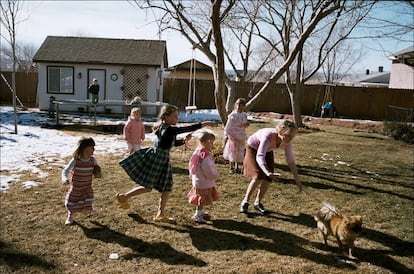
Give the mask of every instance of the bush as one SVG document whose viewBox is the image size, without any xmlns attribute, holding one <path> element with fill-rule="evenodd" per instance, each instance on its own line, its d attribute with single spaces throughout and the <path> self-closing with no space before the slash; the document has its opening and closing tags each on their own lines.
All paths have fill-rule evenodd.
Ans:
<svg viewBox="0 0 414 274">
<path fill-rule="evenodd" d="M 399 122 L 385 122 L 384 125 L 383 133 L 386 135 L 391 137 L 397 140 L 399 140 L 403 141 L 407 143 L 414 143 L 414 129 L 413 125 L 409 123 Z"/>
</svg>

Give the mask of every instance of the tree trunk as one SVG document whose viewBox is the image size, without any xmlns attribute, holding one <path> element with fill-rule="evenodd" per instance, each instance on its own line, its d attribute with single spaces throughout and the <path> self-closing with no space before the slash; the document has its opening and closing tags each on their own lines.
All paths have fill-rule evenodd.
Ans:
<svg viewBox="0 0 414 274">
<path fill-rule="evenodd" d="M 298 127 L 303 127 L 303 124 L 301 114 L 301 94 L 303 87 L 302 83 L 298 82 L 299 83 L 296 83 L 293 93 L 291 90 L 289 93 L 291 101 L 292 114 L 293 114 L 294 121 Z"/>
<path fill-rule="evenodd" d="M 213 67 L 213 72 L 215 84 L 215 101 L 218 112 L 222 122 L 224 123 L 227 119 L 226 106 L 226 101 L 225 94 L 226 88 L 225 84 L 226 80 L 224 56 L 224 49 L 221 31 L 221 24 L 220 11 L 222 0 L 212 1 L 212 10 L 211 14 L 212 30 L 214 39 L 214 43 L 216 48 L 216 61 Z"/>
</svg>

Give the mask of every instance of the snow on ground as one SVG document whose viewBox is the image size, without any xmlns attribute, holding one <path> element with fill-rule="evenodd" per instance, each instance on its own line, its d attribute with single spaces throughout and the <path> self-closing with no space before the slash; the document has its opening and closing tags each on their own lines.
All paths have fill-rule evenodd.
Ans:
<svg viewBox="0 0 414 274">
<path fill-rule="evenodd" d="M 54 123 L 54 120 L 48 118 L 47 113 L 40 112 L 36 109 L 30 109 L 26 111 L 18 111 L 18 115 L 17 119 L 18 123 L 17 130 L 18 134 L 14 134 L 15 130 L 13 108 L 8 106 L 0 106 L 0 118 L 1 122 L 0 127 L 0 192 L 8 189 L 10 183 L 21 183 L 23 187 L 27 188 L 41 184 L 43 178 L 48 177 L 48 172 L 39 168 L 42 165 L 46 165 L 48 169 L 59 167 L 60 168 L 67 164 L 66 158 L 72 154 L 80 137 L 67 134 L 57 129 L 46 128 L 45 125 Z M 126 151 L 126 144 L 119 134 L 97 134 L 93 136 L 96 143 L 95 151 L 95 155 L 106 155 L 109 153 L 115 155 L 125 155 Z M 185 123 L 188 122 L 192 123 L 196 122 L 209 120 L 220 121 L 219 117 L 216 110 L 197 110 L 191 113 L 187 113 L 181 112 L 179 116 L 179 122 Z M 121 119 L 111 119 L 100 117 L 96 117 L 96 122 L 101 122 L 124 123 L 125 121 Z M 78 116 L 74 115 L 73 120 L 80 120 L 84 123 L 93 123 L 89 116 Z M 24 172 L 30 172 L 33 176 L 30 181 L 22 181 L 20 178 Z M 154 138 L 153 134 L 147 134 L 145 138 L 149 140 Z"/>
</svg>

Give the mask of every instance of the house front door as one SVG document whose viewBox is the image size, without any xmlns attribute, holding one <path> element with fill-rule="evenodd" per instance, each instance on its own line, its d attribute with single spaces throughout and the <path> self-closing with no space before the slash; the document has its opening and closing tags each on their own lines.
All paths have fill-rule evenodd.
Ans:
<svg viewBox="0 0 414 274">
<path fill-rule="evenodd" d="M 106 98 L 106 84 L 105 86 L 106 80 L 106 71 L 102 69 L 88 69 L 88 88 L 94 78 L 96 78 L 100 87 L 99 92 L 99 101 L 105 100 Z M 98 112 L 102 112 L 104 111 L 104 107 L 98 107 L 97 110 Z M 91 100 L 91 97 L 89 93 L 88 92 L 87 98 Z"/>
</svg>

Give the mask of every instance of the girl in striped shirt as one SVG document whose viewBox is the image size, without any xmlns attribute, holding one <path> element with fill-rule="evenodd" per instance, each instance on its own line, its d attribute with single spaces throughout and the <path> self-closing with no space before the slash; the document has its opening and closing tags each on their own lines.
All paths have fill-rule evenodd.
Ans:
<svg viewBox="0 0 414 274">
<path fill-rule="evenodd" d="M 79 141 L 76 149 L 73 154 L 73 157 L 63 170 L 61 176 L 63 184 L 71 184 L 65 198 L 65 206 L 67 210 L 67 218 L 64 225 L 69 225 L 73 223 L 73 214 L 75 213 L 87 211 L 92 211 L 92 203 L 94 196 L 92 185 L 92 177 L 99 178 L 102 176 L 101 169 L 93 155 L 95 144 L 94 139 L 82 137 Z"/>
</svg>

